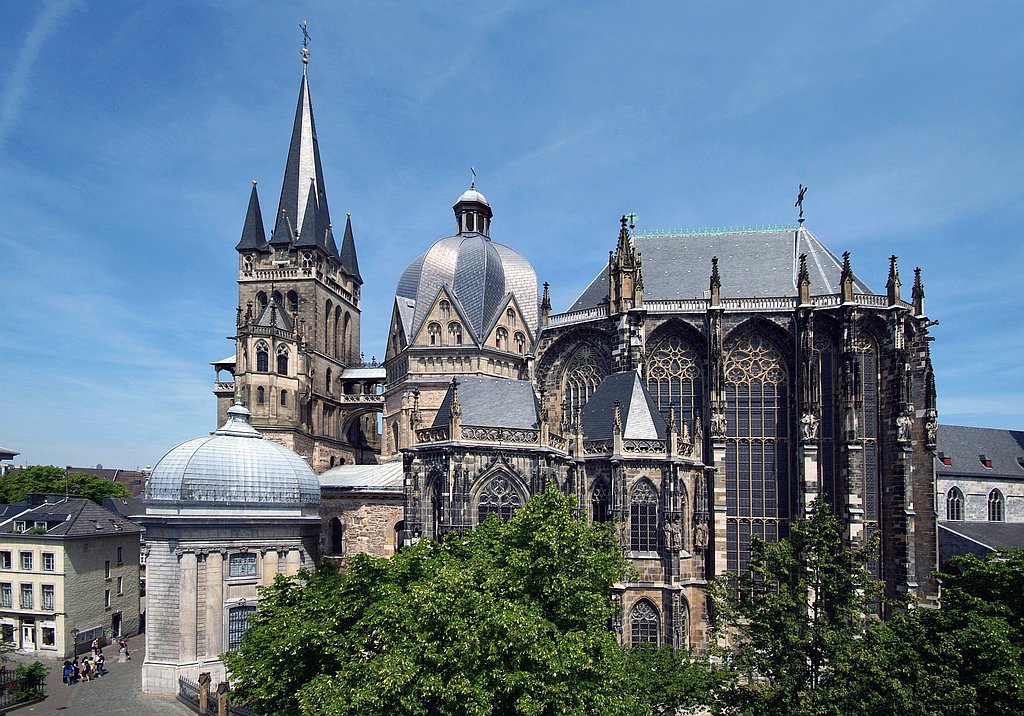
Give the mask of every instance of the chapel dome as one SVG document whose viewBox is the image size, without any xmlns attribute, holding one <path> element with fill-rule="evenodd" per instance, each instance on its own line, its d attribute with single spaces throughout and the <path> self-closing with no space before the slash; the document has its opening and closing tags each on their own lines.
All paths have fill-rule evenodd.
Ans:
<svg viewBox="0 0 1024 716">
<path fill-rule="evenodd" d="M 146 503 L 197 503 L 223 505 L 268 505 L 294 507 L 317 506 L 320 501 L 319 482 L 314 472 L 300 456 L 278 443 L 266 439 L 249 423 L 250 413 L 243 405 L 237 404 L 228 410 L 226 423 L 210 435 L 188 440 L 169 450 L 155 466 L 147 482 Z"/>
<path fill-rule="evenodd" d="M 524 320 L 535 336 L 538 328 L 538 283 L 536 274 L 530 263 L 515 250 L 491 240 L 489 234 L 490 207 L 483 195 L 471 186 L 454 205 L 459 233 L 440 239 L 405 269 L 395 290 L 400 309 L 411 314 L 410 336 L 415 334 L 443 287 L 450 292 L 476 335 L 481 336 L 488 330 L 502 309 L 509 294 L 513 295 L 523 314 Z M 475 212 L 478 218 L 483 208 L 487 222 L 482 231 L 479 224 L 466 221 L 466 215 Z"/>
</svg>

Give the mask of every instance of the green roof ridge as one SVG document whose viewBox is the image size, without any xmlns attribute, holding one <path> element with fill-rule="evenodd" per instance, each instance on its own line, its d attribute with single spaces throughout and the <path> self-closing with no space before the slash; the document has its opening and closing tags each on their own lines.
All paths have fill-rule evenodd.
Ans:
<svg viewBox="0 0 1024 716">
<path fill-rule="evenodd" d="M 733 234 L 749 234 L 784 231 L 795 231 L 801 227 L 797 224 L 775 224 L 773 225 L 757 225 L 734 227 L 670 230 L 665 231 L 657 230 L 635 232 L 633 236 L 648 237 L 664 237 L 677 238 L 693 236 L 703 236 Z"/>
</svg>

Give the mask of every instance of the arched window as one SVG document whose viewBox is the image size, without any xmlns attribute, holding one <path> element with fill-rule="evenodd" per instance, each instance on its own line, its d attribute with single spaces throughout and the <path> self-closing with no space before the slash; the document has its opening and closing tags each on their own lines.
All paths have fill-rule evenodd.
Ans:
<svg viewBox="0 0 1024 716">
<path fill-rule="evenodd" d="M 964 519 L 964 497 L 960 489 L 954 486 L 948 492 L 946 498 L 946 520 L 961 521 Z"/>
<path fill-rule="evenodd" d="M 610 519 L 610 491 L 607 483 L 602 480 L 595 482 L 592 494 L 592 519 L 594 523 L 605 522 Z"/>
<path fill-rule="evenodd" d="M 288 375 L 289 351 L 287 345 L 282 345 L 278 347 L 277 356 L 277 373 L 281 375 Z"/>
<path fill-rule="evenodd" d="M 1005 512 L 1004 508 L 1005 504 L 1003 495 L 999 489 L 994 489 L 989 493 L 988 500 L 988 520 L 994 522 L 1003 522 Z"/>
<path fill-rule="evenodd" d="M 269 372 L 269 350 L 267 344 L 260 341 L 255 347 L 257 360 L 256 361 L 257 365 L 256 366 L 257 372 Z"/>
<path fill-rule="evenodd" d="M 325 306 L 324 331 L 324 351 L 325 353 L 329 352 L 332 344 L 331 332 L 331 328 L 333 320 L 333 306 L 332 301 L 327 300 Z"/>
<path fill-rule="evenodd" d="M 289 309 L 293 315 L 293 316 L 298 313 L 300 302 L 299 297 L 296 291 L 291 290 L 287 292 L 288 303 Z"/>
<path fill-rule="evenodd" d="M 696 414 L 702 411 L 703 403 L 703 385 L 702 370 L 697 352 L 680 335 L 671 334 L 650 346 L 647 365 L 648 371 L 647 388 L 655 399 L 661 413 L 667 417 L 670 403 L 673 407 L 676 424 L 681 426 L 685 420 L 689 428 L 693 428 L 693 419 Z"/>
<path fill-rule="evenodd" d="M 781 351 L 763 336 L 756 332 L 743 335 L 727 346 L 725 360 L 726 404 L 726 497 L 728 509 L 726 524 L 727 568 L 735 573 L 746 570 L 749 561 L 752 536 L 757 536 L 767 542 L 775 542 L 787 534 L 791 500 L 788 442 L 788 387 L 785 362 Z"/>
<path fill-rule="evenodd" d="M 283 306 L 284 302 L 283 297 L 280 291 L 275 290 L 272 295 L 274 300 L 278 305 Z"/>
<path fill-rule="evenodd" d="M 462 345 L 463 334 L 462 329 L 462 325 L 458 322 L 453 322 L 448 325 L 449 341 L 449 345 L 454 345 L 458 346 Z"/>
<path fill-rule="evenodd" d="M 325 389 L 329 394 L 332 390 L 332 368 L 327 368 L 325 376 Z"/>
<path fill-rule="evenodd" d="M 288 406 L 288 390 L 280 390 L 280 406 Z"/>
<path fill-rule="evenodd" d="M 266 308 L 269 302 L 267 295 L 264 291 L 259 291 L 256 295 L 257 304 L 259 305 L 259 313 L 261 314 Z"/>
<path fill-rule="evenodd" d="M 258 405 L 264 405 L 266 401 L 266 394 L 265 389 L 262 385 L 257 388 L 257 401 L 256 401 Z"/>
<path fill-rule="evenodd" d="M 438 345 L 440 340 L 441 328 L 440 324 L 436 323 L 431 323 L 428 325 L 429 345 L 434 346 Z"/>
<path fill-rule="evenodd" d="M 393 450 L 397 453 L 400 448 L 399 441 L 399 426 L 397 421 L 393 421 L 391 426 Z"/>
<path fill-rule="evenodd" d="M 630 503 L 630 550 L 640 552 L 656 552 L 658 545 L 657 531 L 658 523 L 658 514 L 657 495 L 651 483 L 646 480 L 642 480 L 633 488 Z"/>
<path fill-rule="evenodd" d="M 517 353 L 521 355 L 525 353 L 526 336 L 521 332 L 516 332 L 514 336 L 514 340 Z"/>
<path fill-rule="evenodd" d="M 498 328 L 496 332 L 495 345 L 500 350 L 508 350 L 508 333 L 506 329 L 502 328 Z"/>
<path fill-rule="evenodd" d="M 341 349 L 345 358 L 352 356 L 352 342 L 351 319 L 351 314 L 346 311 L 342 326 L 342 332 Z"/>
<path fill-rule="evenodd" d="M 584 344 L 577 348 L 567 362 L 564 381 L 564 392 L 567 406 L 569 410 L 568 420 L 573 420 L 577 411 L 583 407 L 598 385 L 607 374 L 606 360 L 589 344 Z"/>
<path fill-rule="evenodd" d="M 635 604 L 630 613 L 630 641 L 631 645 L 649 644 L 658 645 L 660 641 L 660 619 L 657 609 L 647 599 L 642 599 Z"/>
<path fill-rule="evenodd" d="M 311 252 L 307 252 L 302 255 L 302 265 L 303 269 L 307 271 L 311 271 L 315 265 L 315 261 L 314 256 Z"/>
<path fill-rule="evenodd" d="M 340 306 L 335 307 L 333 331 L 333 354 L 336 358 L 339 354 L 339 347 L 341 316 Z"/>
<path fill-rule="evenodd" d="M 228 612 L 228 650 L 231 651 L 237 650 L 241 644 L 245 634 L 249 627 L 249 621 L 256 610 L 256 606 L 246 605 L 231 607 Z"/>
<path fill-rule="evenodd" d="M 507 520 L 511 517 L 515 510 L 522 506 L 522 499 L 508 478 L 503 475 L 495 475 L 480 493 L 478 500 L 478 523 L 483 523 L 489 515 L 494 514 L 503 520 Z"/>
<path fill-rule="evenodd" d="M 330 553 L 334 555 L 344 555 L 343 536 L 344 532 L 342 522 L 337 516 L 330 520 L 330 532 L 329 539 Z"/>
<path fill-rule="evenodd" d="M 508 308 L 506 312 L 506 320 L 507 324 L 511 327 L 516 327 L 516 314 L 513 308 Z"/>
<path fill-rule="evenodd" d="M 444 319 L 450 318 L 451 312 L 451 305 L 449 301 L 445 300 L 441 300 L 439 303 L 439 308 L 441 316 Z"/>
</svg>

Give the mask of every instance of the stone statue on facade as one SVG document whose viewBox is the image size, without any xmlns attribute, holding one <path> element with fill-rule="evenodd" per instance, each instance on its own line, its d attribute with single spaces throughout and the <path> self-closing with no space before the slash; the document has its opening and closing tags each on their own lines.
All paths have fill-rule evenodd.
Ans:
<svg viewBox="0 0 1024 716">
<path fill-rule="evenodd" d="M 897 440 L 902 443 L 909 443 L 911 440 L 911 429 L 913 422 L 911 416 L 907 413 L 903 413 L 896 418 Z"/>
<path fill-rule="evenodd" d="M 812 411 L 808 410 L 803 415 L 800 420 L 801 428 L 801 437 L 803 442 L 811 442 L 817 439 L 819 420 L 816 414 Z"/>
<path fill-rule="evenodd" d="M 714 439 L 723 439 L 727 436 L 728 422 L 724 410 L 720 409 L 716 409 L 712 414 L 711 423 L 711 434 Z"/>
<path fill-rule="evenodd" d="M 709 533 L 706 518 L 699 518 L 695 527 L 695 535 L 694 539 L 695 547 L 702 550 L 708 547 Z"/>
</svg>

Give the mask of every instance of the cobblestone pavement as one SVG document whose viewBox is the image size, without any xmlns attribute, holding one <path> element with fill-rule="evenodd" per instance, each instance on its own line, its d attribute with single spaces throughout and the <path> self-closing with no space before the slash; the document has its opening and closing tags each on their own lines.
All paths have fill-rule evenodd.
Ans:
<svg viewBox="0 0 1024 716">
<path fill-rule="evenodd" d="M 128 640 L 132 661 L 118 664 L 116 647 L 112 645 L 105 648 L 107 675 L 98 679 L 68 687 L 62 683 L 62 659 L 39 658 L 51 670 L 46 680 L 47 698 L 42 702 L 10 711 L 11 716 L 53 714 L 95 716 L 194 716 L 193 712 L 172 698 L 143 695 L 141 691 L 141 668 L 144 656 L 144 636 L 140 635 Z M 30 663 L 38 658 L 15 653 L 7 656 L 12 662 Z"/>
</svg>

